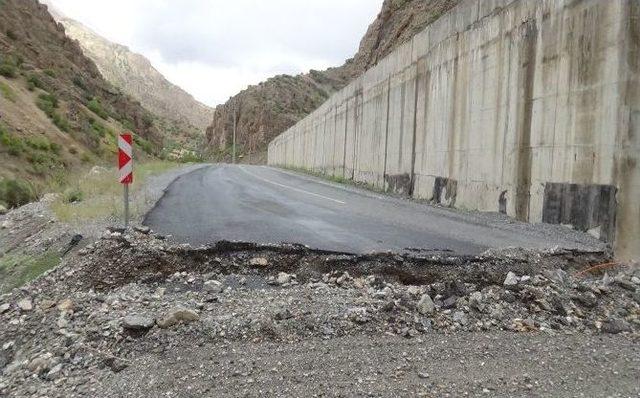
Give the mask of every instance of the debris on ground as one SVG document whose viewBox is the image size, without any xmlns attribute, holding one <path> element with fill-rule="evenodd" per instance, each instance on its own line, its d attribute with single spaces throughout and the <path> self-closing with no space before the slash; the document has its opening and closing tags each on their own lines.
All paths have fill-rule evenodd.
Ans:
<svg viewBox="0 0 640 398">
<path fill-rule="evenodd" d="M 434 336 L 483 333 L 497 337 L 504 333 L 540 335 L 552 338 L 575 334 L 586 336 L 620 336 L 637 341 L 640 333 L 640 270 L 636 267 L 622 266 L 592 273 L 580 274 L 587 267 L 609 261 L 607 253 L 558 250 L 539 252 L 514 249 L 488 252 L 480 256 L 371 254 L 363 255 L 317 251 L 298 245 L 265 245 L 229 242 L 198 248 L 170 243 L 144 228 L 127 231 L 106 231 L 102 237 L 28 285 L 0 297 L 0 396 L 44 396 L 55 397 L 104 396 L 95 387 L 114 382 L 114 377 L 127 377 L 137 371 L 144 355 L 169 355 L 185 345 L 276 344 L 283 349 L 292 343 L 304 345 L 314 341 L 378 340 L 393 337 L 416 341 Z M 251 378 L 250 373 L 239 366 L 230 377 Z M 415 380 L 429 381 L 429 373 L 415 371 Z M 494 386 L 477 385 L 479 392 L 487 388 L 492 394 Z"/>
</svg>

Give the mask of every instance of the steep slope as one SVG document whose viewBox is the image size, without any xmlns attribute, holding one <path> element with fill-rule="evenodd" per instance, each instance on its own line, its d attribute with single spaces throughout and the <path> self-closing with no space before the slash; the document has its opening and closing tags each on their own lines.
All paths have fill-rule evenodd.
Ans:
<svg viewBox="0 0 640 398">
<path fill-rule="evenodd" d="M 355 56 L 342 66 L 324 71 L 314 71 L 296 76 L 276 76 L 258 85 L 249 87 L 223 104 L 216 107 L 212 123 L 207 130 L 207 140 L 212 149 L 221 157 L 228 159 L 232 139 L 234 108 L 237 119 L 237 138 L 238 151 L 252 162 L 265 162 L 264 152 L 269 141 L 319 107 L 331 94 L 347 85 L 349 81 L 365 71 L 457 4 L 461 0 L 385 0 L 381 11 L 366 33 Z"/>
<path fill-rule="evenodd" d="M 57 24 L 45 7 L 34 0 L 0 0 L 0 166 L 0 188 L 9 180 L 23 180 L 37 187 L 47 180 L 61 181 L 67 178 L 71 170 L 112 159 L 117 132 L 125 129 L 134 131 L 139 156 L 157 154 L 162 147 L 162 135 L 154 125 L 152 115 L 131 99 L 103 79 L 94 63 L 85 56 L 77 43 L 66 36 L 63 27 Z"/>
<path fill-rule="evenodd" d="M 77 40 L 87 56 L 95 62 L 103 76 L 112 84 L 139 101 L 147 109 L 157 115 L 163 115 L 167 119 L 187 127 L 196 128 L 203 132 L 211 120 L 213 110 L 195 99 L 181 88 L 171 83 L 159 72 L 155 69 L 147 58 L 131 51 L 126 47 L 109 41 L 94 32 L 82 24 L 59 14 L 54 16 L 65 28 L 67 35 L 73 39 Z"/>
</svg>

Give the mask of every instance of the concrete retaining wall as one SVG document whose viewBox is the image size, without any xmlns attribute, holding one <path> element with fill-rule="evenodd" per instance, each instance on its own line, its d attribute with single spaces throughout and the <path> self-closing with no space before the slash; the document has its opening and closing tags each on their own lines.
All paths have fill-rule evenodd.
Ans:
<svg viewBox="0 0 640 398">
<path fill-rule="evenodd" d="M 521 220 L 569 224 L 615 244 L 617 255 L 623 259 L 640 258 L 640 31 L 640 2 L 635 0 L 467 0 L 452 10 L 331 98 L 315 112 L 277 138 L 269 145 L 269 165 L 302 168 L 367 183 L 377 188 L 399 192 L 447 205 L 488 211 L 501 211 Z"/>
</svg>

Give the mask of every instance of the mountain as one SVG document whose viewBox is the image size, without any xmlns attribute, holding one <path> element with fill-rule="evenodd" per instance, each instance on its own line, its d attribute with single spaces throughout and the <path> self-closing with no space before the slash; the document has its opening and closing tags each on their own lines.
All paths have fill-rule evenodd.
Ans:
<svg viewBox="0 0 640 398">
<path fill-rule="evenodd" d="M 154 117 L 138 103 L 106 81 L 94 63 L 86 57 L 77 42 L 67 37 L 64 28 L 55 21 L 45 6 L 34 0 L 0 0 L 0 202 L 15 202 L 7 199 L 8 186 L 16 182 L 36 190 L 46 182 L 68 180 L 73 170 L 115 159 L 114 152 L 117 132 L 127 129 L 134 131 L 138 157 L 153 156 L 159 153 L 163 146 L 163 135 L 154 122 Z"/>
<path fill-rule="evenodd" d="M 109 41 L 82 24 L 65 16 L 51 7 L 54 18 L 65 27 L 66 33 L 70 38 L 78 41 L 86 56 L 93 60 L 106 80 L 140 102 L 147 109 L 156 115 L 165 128 L 171 131 L 167 138 L 193 145 L 196 137 L 203 135 L 206 128 L 211 121 L 213 113 L 213 109 L 199 102 L 181 88 L 171 83 L 158 71 L 154 68 L 148 59 L 141 55 L 133 52 L 126 47 Z"/>
<path fill-rule="evenodd" d="M 248 162 L 262 163 L 266 161 L 266 148 L 269 141 L 315 110 L 332 94 L 347 85 L 351 80 L 364 72 L 449 10 L 458 4 L 460 0 L 385 0 L 380 13 L 368 29 L 360 44 L 358 52 L 342 66 L 322 71 L 315 71 L 295 76 L 282 75 L 271 78 L 264 82 L 250 87 L 229 99 L 226 103 L 216 107 L 211 125 L 207 128 L 206 137 L 208 144 L 220 157 L 228 159 L 232 138 L 234 111 L 237 119 L 237 150 Z"/>
</svg>

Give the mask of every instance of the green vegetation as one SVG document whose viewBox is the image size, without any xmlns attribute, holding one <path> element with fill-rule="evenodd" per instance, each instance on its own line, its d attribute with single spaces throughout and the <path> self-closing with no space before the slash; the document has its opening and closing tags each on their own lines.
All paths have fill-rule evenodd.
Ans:
<svg viewBox="0 0 640 398">
<path fill-rule="evenodd" d="M 133 140 L 134 138 L 134 143 L 142 149 L 145 153 L 149 154 L 153 154 L 153 147 L 151 143 L 145 139 L 137 135 L 134 135 Z"/>
<path fill-rule="evenodd" d="M 62 164 L 60 156 L 61 146 L 51 142 L 46 137 L 36 138 L 23 138 L 9 133 L 0 125 L 0 147 L 5 148 L 10 155 L 18 157 L 23 157 L 33 166 L 33 172 L 40 175 L 44 175 L 48 173 L 53 169 L 59 168 Z"/>
<path fill-rule="evenodd" d="M 59 129 L 65 132 L 69 132 L 71 128 L 69 123 L 67 119 L 56 111 L 58 107 L 58 101 L 56 97 L 52 94 L 44 93 L 39 95 L 37 102 L 38 107 L 45 112 L 45 113 Z"/>
<path fill-rule="evenodd" d="M 122 210 L 122 186 L 117 183 L 117 173 L 115 169 L 105 170 L 80 177 L 71 179 L 77 183 L 72 187 L 53 204 L 52 208 L 58 219 L 64 222 L 80 222 L 88 220 L 112 217 L 120 217 Z M 131 194 L 132 202 L 130 207 L 133 216 L 139 216 L 144 213 L 146 198 L 140 188 L 150 176 L 164 172 L 177 166 L 177 163 L 157 161 L 140 164 L 135 164 L 135 175 L 134 182 L 131 187 Z"/>
<path fill-rule="evenodd" d="M 102 138 L 103 138 L 108 134 L 113 136 L 113 132 L 112 132 L 99 122 L 92 118 L 89 118 L 89 123 L 93 132 L 98 136 Z"/>
<path fill-rule="evenodd" d="M 0 82 L 0 93 L 8 100 L 12 102 L 15 102 L 16 98 L 16 96 L 11 87 L 6 84 L 2 82 Z"/>
<path fill-rule="evenodd" d="M 23 61 L 22 57 L 9 54 L 10 55 L 2 55 L 0 58 L 0 75 L 9 78 L 15 78 L 18 73 L 18 69 L 21 65 Z"/>
<path fill-rule="evenodd" d="M 60 255 L 57 251 L 51 250 L 39 255 L 13 254 L 6 254 L 0 258 L 0 294 L 6 293 L 12 289 L 19 287 L 33 280 L 48 270 L 55 268 L 61 261 Z"/>
<path fill-rule="evenodd" d="M 13 135 L 9 133 L 0 125 L 0 145 L 6 148 L 9 154 L 13 156 L 19 156 L 24 150 L 24 143 L 20 138 Z"/>
<path fill-rule="evenodd" d="M 30 91 L 34 91 L 36 87 L 37 88 L 44 90 L 45 90 L 45 86 L 36 74 L 31 74 L 27 79 L 27 86 L 29 90 Z"/>
<path fill-rule="evenodd" d="M 15 66 L 11 64 L 7 63 L 3 63 L 1 64 L 0 65 L 0 75 L 5 77 L 8 78 L 15 78 L 17 74 L 17 70 Z"/>
<path fill-rule="evenodd" d="M 56 72 L 54 70 L 50 69 L 46 69 L 45 71 L 44 69 L 44 73 L 50 77 L 55 78 L 56 76 Z"/>
<path fill-rule="evenodd" d="M 94 97 L 91 101 L 89 101 L 87 105 L 88 109 L 104 120 L 108 120 L 109 116 L 98 99 Z"/>
<path fill-rule="evenodd" d="M 19 179 L 2 179 L 0 182 L 0 203 L 10 208 L 22 206 L 36 199 L 35 189 L 27 181 Z"/>
<path fill-rule="evenodd" d="M 86 84 L 85 83 L 83 79 L 79 76 L 74 76 L 74 78 L 72 80 L 74 84 L 75 85 L 85 91 L 87 90 Z"/>
</svg>

